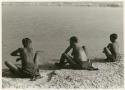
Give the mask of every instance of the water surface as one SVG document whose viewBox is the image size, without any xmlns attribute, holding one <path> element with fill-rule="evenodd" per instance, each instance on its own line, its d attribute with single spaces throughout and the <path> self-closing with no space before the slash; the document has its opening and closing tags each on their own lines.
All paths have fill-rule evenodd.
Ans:
<svg viewBox="0 0 125 90">
<path fill-rule="evenodd" d="M 68 45 L 69 44 L 68 40 L 72 35 L 78 36 L 79 39 L 81 44 L 87 46 L 89 52 L 89 56 L 92 57 L 106 57 L 102 53 L 102 51 L 103 47 L 107 45 L 110 41 L 109 40 L 109 35 L 112 33 L 117 33 L 119 37 L 118 41 L 120 45 L 120 50 L 123 51 L 123 9 L 120 7 L 116 8 L 108 7 L 84 7 L 66 6 L 62 7 L 56 6 L 22 6 L 24 5 L 16 6 L 12 6 L 6 5 L 2 7 L 2 50 L 2 61 L 8 60 L 14 62 L 16 58 L 9 56 L 10 52 L 11 52 L 19 47 L 22 47 L 21 42 L 23 38 L 27 37 L 31 38 L 33 42 L 33 46 L 35 50 L 42 50 L 43 52 L 41 60 L 48 61 L 54 59 L 59 58 L 61 54 Z"/>
</svg>

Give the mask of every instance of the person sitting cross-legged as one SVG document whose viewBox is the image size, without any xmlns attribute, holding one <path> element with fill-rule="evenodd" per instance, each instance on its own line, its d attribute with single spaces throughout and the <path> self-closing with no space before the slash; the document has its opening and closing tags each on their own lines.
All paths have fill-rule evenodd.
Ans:
<svg viewBox="0 0 125 90">
<path fill-rule="evenodd" d="M 39 78 L 41 78 L 41 76 L 39 72 L 38 61 L 37 62 L 38 58 L 38 52 L 35 53 L 35 55 L 33 54 L 32 41 L 28 38 L 24 38 L 22 41 L 23 46 L 24 46 L 23 48 L 19 48 L 15 50 L 15 51 L 10 54 L 13 56 L 18 56 L 19 58 L 18 57 L 16 61 L 21 61 L 21 67 L 17 67 L 17 66 L 8 61 L 5 61 L 5 64 L 10 70 L 14 75 L 17 75 L 21 77 L 27 77 L 32 79 L 30 80 L 35 80 Z"/>
<path fill-rule="evenodd" d="M 61 56 L 60 61 L 59 63 L 55 63 L 55 65 L 61 68 L 67 64 L 65 63 L 70 63 L 68 64 L 72 67 L 70 68 L 77 69 L 81 69 L 94 70 L 98 70 L 98 68 L 94 68 L 92 65 L 92 63 L 88 58 L 87 51 L 85 47 L 86 46 L 80 46 L 78 40 L 79 39 L 75 36 L 74 36 L 70 38 L 70 45 L 69 46 Z M 68 54 L 71 49 L 72 51 L 71 55 Z"/>
<path fill-rule="evenodd" d="M 108 44 L 107 47 L 104 47 L 103 52 L 106 56 L 108 58 L 104 59 L 109 62 L 114 62 L 120 60 L 121 57 L 119 51 L 119 45 L 117 41 L 116 41 L 118 37 L 117 34 L 114 33 L 110 35 L 110 39 L 111 43 Z"/>
</svg>

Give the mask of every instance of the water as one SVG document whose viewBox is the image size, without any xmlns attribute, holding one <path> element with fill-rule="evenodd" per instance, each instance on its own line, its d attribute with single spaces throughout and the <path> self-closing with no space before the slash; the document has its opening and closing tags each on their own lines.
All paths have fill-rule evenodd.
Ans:
<svg viewBox="0 0 125 90">
<path fill-rule="evenodd" d="M 9 54 L 14 50 L 19 47 L 22 47 L 21 42 L 22 38 L 28 37 L 32 39 L 33 43 L 33 46 L 35 50 L 39 50 L 43 51 L 43 56 L 46 61 L 54 59 L 59 59 L 59 58 L 61 54 L 68 45 L 69 44 L 68 40 L 72 35 L 78 36 L 79 39 L 81 44 L 87 46 L 88 51 L 90 57 L 104 57 L 103 53 L 102 55 L 102 50 L 104 46 L 106 46 L 109 42 L 109 35 L 112 33 L 117 33 L 119 37 L 118 41 L 120 46 L 120 50 L 123 51 L 123 8 L 99 7 L 83 7 L 67 6 L 63 7 L 55 6 L 22 6 L 24 5 L 16 6 L 11 6 L 7 5 L 2 7 L 2 50 L 3 48 L 2 57 L 2 61 L 8 60 L 13 62 L 15 61 L 15 57 L 11 57 Z"/>
</svg>

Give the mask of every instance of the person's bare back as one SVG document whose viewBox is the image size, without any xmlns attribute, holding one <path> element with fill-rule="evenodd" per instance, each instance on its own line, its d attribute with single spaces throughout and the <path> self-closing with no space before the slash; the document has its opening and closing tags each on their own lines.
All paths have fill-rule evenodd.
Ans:
<svg viewBox="0 0 125 90">
<path fill-rule="evenodd" d="M 86 69 L 88 69 L 88 67 L 92 66 L 90 62 L 89 63 L 89 59 L 86 54 L 85 50 L 86 49 L 81 46 L 77 44 L 76 45 L 73 49 L 73 61 L 74 61 L 83 68 Z M 84 45 L 84 47 L 85 47 L 85 46 Z"/>
<path fill-rule="evenodd" d="M 22 60 L 22 69 L 34 68 L 35 64 L 34 63 L 34 58 L 33 49 L 31 48 L 22 48 L 21 56 Z"/>
<path fill-rule="evenodd" d="M 76 45 L 73 49 L 73 59 L 78 62 L 87 61 L 88 58 L 87 57 L 84 50 L 83 50 L 82 46 L 78 45 Z"/>
<path fill-rule="evenodd" d="M 87 56 L 87 51 L 85 47 L 86 46 L 80 46 L 78 42 L 78 38 L 75 36 L 74 36 L 70 38 L 70 44 L 66 50 L 65 50 L 60 59 L 60 62 L 59 63 L 55 63 L 55 65 L 61 67 L 65 65 L 67 61 L 67 63 L 69 63 L 72 68 L 77 69 L 83 69 L 94 70 L 98 70 L 98 69 L 93 67 L 91 62 L 89 62 L 89 58 L 87 57 L 88 55 Z M 68 55 L 68 54 L 71 49 L 72 51 L 71 55 L 73 56 Z"/>
<path fill-rule="evenodd" d="M 20 57 L 15 60 L 17 61 L 21 61 L 21 66 L 23 67 L 19 68 L 19 71 L 18 70 L 16 67 L 9 62 L 6 61 L 5 63 L 7 67 L 11 69 L 11 71 L 18 72 L 20 73 L 17 74 L 20 75 L 21 73 L 25 74 L 25 76 L 31 77 L 33 81 L 33 78 L 35 81 L 34 77 L 37 78 L 35 77 L 40 76 L 39 71 L 39 69 L 37 63 L 37 54 L 38 54 L 36 51 L 35 55 L 33 54 L 32 41 L 28 38 L 24 38 L 22 41 L 22 43 L 24 47 L 22 48 L 20 48 L 16 50 L 11 53 L 12 56 L 18 56 Z"/>
</svg>

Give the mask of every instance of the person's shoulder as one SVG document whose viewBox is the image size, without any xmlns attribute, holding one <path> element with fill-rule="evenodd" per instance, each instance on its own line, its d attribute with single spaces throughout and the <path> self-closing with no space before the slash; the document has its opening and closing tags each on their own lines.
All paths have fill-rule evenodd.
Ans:
<svg viewBox="0 0 125 90">
<path fill-rule="evenodd" d="M 80 50 L 82 47 L 79 45 L 77 45 L 76 48 L 78 50 Z"/>
<path fill-rule="evenodd" d="M 118 42 L 113 42 L 115 43 L 111 43 L 114 45 L 118 45 Z"/>
<path fill-rule="evenodd" d="M 118 42 L 114 42 L 113 45 L 114 48 L 118 48 L 119 46 Z"/>
<path fill-rule="evenodd" d="M 117 40 L 115 43 L 118 44 Z"/>
</svg>

